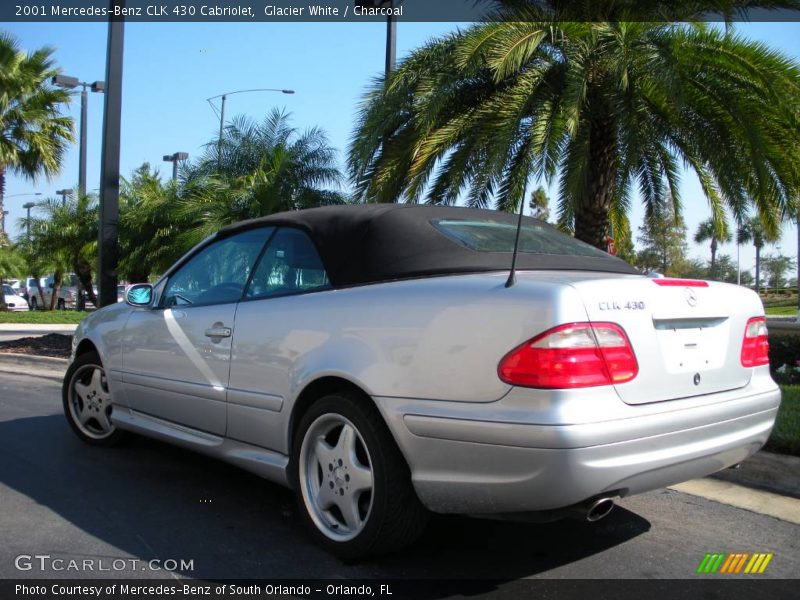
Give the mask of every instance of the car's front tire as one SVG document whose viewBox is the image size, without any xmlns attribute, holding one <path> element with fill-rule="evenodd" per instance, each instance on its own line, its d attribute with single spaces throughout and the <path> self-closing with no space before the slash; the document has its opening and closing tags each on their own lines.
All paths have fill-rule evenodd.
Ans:
<svg viewBox="0 0 800 600">
<path fill-rule="evenodd" d="M 352 393 L 329 394 L 311 406 L 300 422 L 294 442 L 292 461 L 292 475 L 300 512 L 316 540 L 334 554 L 344 559 L 353 559 L 390 552 L 409 545 L 422 533 L 429 515 L 414 492 L 408 467 L 376 407 Z"/>
<path fill-rule="evenodd" d="M 102 446 L 112 446 L 122 442 L 128 433 L 116 428 L 111 419 L 112 409 L 111 396 L 103 366 L 99 356 L 94 352 L 88 352 L 77 357 L 69 367 L 65 375 L 62 390 L 63 405 L 66 418 L 74 432 L 87 444 Z"/>
</svg>

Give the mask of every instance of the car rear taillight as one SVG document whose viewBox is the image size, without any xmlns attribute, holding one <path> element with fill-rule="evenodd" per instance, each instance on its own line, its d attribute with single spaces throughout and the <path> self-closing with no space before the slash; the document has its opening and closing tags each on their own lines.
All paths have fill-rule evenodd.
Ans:
<svg viewBox="0 0 800 600">
<path fill-rule="evenodd" d="M 742 343 L 741 354 L 741 364 L 745 367 L 753 367 L 769 364 L 769 358 L 768 353 L 769 349 L 768 336 L 765 317 L 754 317 L 749 319 L 746 326 Z"/>
<path fill-rule="evenodd" d="M 613 323 L 573 323 L 559 326 L 544 332 L 514 349 L 501 360 L 498 366 L 498 373 L 501 380 L 512 385 L 543 388 L 578 388 L 622 383 L 632 380 L 638 374 L 638 364 L 629 340 L 622 328 Z"/>
</svg>

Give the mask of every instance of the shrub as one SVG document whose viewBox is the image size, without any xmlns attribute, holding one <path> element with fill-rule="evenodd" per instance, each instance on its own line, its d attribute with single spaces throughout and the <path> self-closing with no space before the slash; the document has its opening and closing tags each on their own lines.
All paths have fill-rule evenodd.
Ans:
<svg viewBox="0 0 800 600">
<path fill-rule="evenodd" d="M 800 331 L 778 331 L 769 333 L 769 351 L 770 365 L 773 377 L 779 384 L 800 384 Z"/>
</svg>

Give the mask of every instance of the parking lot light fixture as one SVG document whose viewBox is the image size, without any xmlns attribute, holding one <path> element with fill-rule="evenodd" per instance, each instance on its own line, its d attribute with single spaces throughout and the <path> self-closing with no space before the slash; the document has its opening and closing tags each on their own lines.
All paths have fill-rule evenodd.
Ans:
<svg viewBox="0 0 800 600">
<path fill-rule="evenodd" d="M 170 155 L 163 155 L 163 161 L 172 163 L 172 177 L 173 183 L 177 181 L 178 166 L 178 162 L 187 160 L 189 158 L 189 154 L 185 152 L 176 152 Z"/>
<path fill-rule="evenodd" d="M 43 194 L 40 192 L 29 192 L 25 193 L 20 193 L 16 194 L 6 195 L 5 198 L 19 197 L 26 196 L 40 196 Z"/>
<path fill-rule="evenodd" d="M 33 202 L 26 202 L 22 207 L 27 210 L 26 225 L 26 240 L 30 243 L 30 221 L 31 217 L 30 210 L 37 205 Z"/>
<path fill-rule="evenodd" d="M 66 189 L 56 190 L 56 194 L 61 196 L 62 198 L 62 206 L 66 205 L 66 200 L 67 196 L 71 196 L 74 192 L 74 190 L 70 188 Z"/>
<path fill-rule="evenodd" d="M 26 192 L 24 193 L 20 193 L 8 195 L 4 195 L 0 192 L 0 205 L 3 205 L 3 200 L 14 197 L 31 196 L 39 196 L 42 194 L 39 192 Z M 5 217 L 8 213 L 8 211 L 3 211 L 0 215 L 0 243 L 2 243 L 5 238 Z"/>
<path fill-rule="evenodd" d="M 222 156 L 222 146 L 225 110 L 226 97 L 235 94 L 257 92 L 277 92 L 289 95 L 294 94 L 296 91 L 289 89 L 265 88 L 257 88 L 253 89 L 247 89 L 234 91 L 210 97 L 206 99 L 214 111 L 218 112 L 211 100 L 220 99 L 221 103 L 219 113 L 220 120 L 218 146 L 218 167 L 221 166 Z"/>
<path fill-rule="evenodd" d="M 78 187 L 79 195 L 85 194 L 86 187 L 87 123 L 88 99 L 87 87 L 93 92 L 100 93 L 104 92 L 105 88 L 105 81 L 83 82 L 75 77 L 63 75 L 57 75 L 52 77 L 51 82 L 55 85 L 67 89 L 73 89 L 78 86 L 82 86 L 81 97 L 81 108 L 79 146 L 79 176 Z"/>
</svg>

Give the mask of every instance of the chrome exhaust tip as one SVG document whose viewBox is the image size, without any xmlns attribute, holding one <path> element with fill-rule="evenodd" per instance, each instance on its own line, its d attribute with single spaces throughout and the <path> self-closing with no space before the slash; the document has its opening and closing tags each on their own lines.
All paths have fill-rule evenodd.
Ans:
<svg viewBox="0 0 800 600">
<path fill-rule="evenodd" d="M 607 516 L 613 508 L 615 504 L 614 498 L 610 498 L 600 498 L 590 503 L 586 512 L 586 520 L 589 522 L 595 522 Z"/>
</svg>

